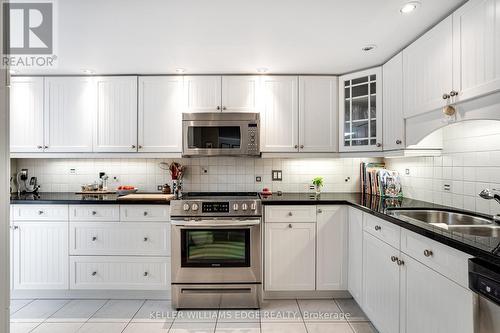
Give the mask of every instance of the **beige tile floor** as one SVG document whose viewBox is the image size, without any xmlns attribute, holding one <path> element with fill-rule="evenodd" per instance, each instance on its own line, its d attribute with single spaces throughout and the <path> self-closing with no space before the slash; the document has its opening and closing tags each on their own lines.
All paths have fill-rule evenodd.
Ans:
<svg viewBox="0 0 500 333">
<path fill-rule="evenodd" d="M 80 299 L 66 300 L 11 300 L 11 333 L 177 333 L 326 333 L 376 333 L 376 331 L 354 300 L 350 299 L 295 300 L 281 300 L 265 301 L 260 310 L 189 310 L 175 311 L 168 300 L 84 300 Z"/>
</svg>

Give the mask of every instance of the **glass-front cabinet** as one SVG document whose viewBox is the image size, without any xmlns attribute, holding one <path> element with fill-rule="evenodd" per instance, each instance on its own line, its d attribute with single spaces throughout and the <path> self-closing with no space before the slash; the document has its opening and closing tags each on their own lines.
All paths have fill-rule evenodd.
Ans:
<svg viewBox="0 0 500 333">
<path fill-rule="evenodd" d="M 382 72 L 380 67 L 372 69 L 346 75 L 340 77 L 339 92 L 339 111 L 340 115 L 339 130 L 340 135 L 339 140 L 339 151 L 375 151 L 382 150 Z"/>
</svg>

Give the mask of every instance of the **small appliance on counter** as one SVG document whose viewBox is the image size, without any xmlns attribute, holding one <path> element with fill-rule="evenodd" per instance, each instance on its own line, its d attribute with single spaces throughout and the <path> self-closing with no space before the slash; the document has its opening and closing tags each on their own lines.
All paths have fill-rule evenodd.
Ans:
<svg viewBox="0 0 500 333">
<path fill-rule="evenodd" d="M 29 180 L 29 174 L 28 169 L 22 169 L 21 171 L 17 173 L 16 179 L 16 183 L 17 189 L 18 194 L 25 193 L 37 193 L 40 188 L 38 184 L 38 182 L 37 177 L 31 177 Z"/>
</svg>

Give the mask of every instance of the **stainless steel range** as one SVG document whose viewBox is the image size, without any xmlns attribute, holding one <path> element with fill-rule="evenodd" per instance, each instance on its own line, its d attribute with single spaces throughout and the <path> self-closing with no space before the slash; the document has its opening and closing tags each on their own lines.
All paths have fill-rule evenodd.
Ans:
<svg viewBox="0 0 500 333">
<path fill-rule="evenodd" d="M 171 201 L 172 239 L 172 304 L 176 308 L 258 308 L 260 297 L 261 271 L 261 230 L 262 208 L 258 193 L 189 193 L 180 200 Z"/>
</svg>

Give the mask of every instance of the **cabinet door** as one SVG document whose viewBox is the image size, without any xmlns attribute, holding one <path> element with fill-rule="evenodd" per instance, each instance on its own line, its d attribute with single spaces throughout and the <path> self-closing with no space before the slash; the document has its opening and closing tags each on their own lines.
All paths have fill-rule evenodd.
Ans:
<svg viewBox="0 0 500 333">
<path fill-rule="evenodd" d="M 400 269 L 396 262 L 391 261 L 392 256 L 399 257 L 399 251 L 386 243 L 365 232 L 363 235 L 363 309 L 378 331 L 386 333 L 399 333 L 399 299 Z"/>
<path fill-rule="evenodd" d="M 221 76 L 184 76 L 184 88 L 185 94 L 186 112 L 190 113 L 201 112 L 214 112 L 221 111 Z"/>
<path fill-rule="evenodd" d="M 260 112 L 260 107 L 258 103 L 261 99 L 259 98 L 260 94 L 260 77 L 256 76 L 222 76 L 222 112 Z"/>
<path fill-rule="evenodd" d="M 378 151 L 382 150 L 382 71 L 381 66 L 377 68 L 350 74 L 340 77 L 339 96 L 339 151 Z"/>
<path fill-rule="evenodd" d="M 474 332 L 474 295 L 472 291 L 463 287 L 408 256 L 405 256 L 402 271 L 401 288 L 402 292 L 401 297 L 401 333 L 439 333 L 443 332 L 466 333 Z"/>
<path fill-rule="evenodd" d="M 443 94 L 449 94 L 453 90 L 452 73 L 453 52 L 452 45 L 452 17 L 450 16 L 429 31 L 412 44 L 403 50 L 403 60 L 404 114 L 405 118 L 414 116 L 438 109 L 446 105 L 450 99 L 443 99 Z"/>
<path fill-rule="evenodd" d="M 495 92 L 500 90 L 500 0 L 473 0 L 468 2 L 453 14 L 454 60 L 454 89 L 459 92 L 458 99 L 464 100 Z"/>
<path fill-rule="evenodd" d="M 182 152 L 182 95 L 183 79 L 180 77 L 139 77 L 139 101 L 138 134 L 139 152 Z"/>
<path fill-rule="evenodd" d="M 333 152 L 338 151 L 338 81 L 337 77 L 314 77 L 300 76 L 299 82 L 299 150 L 305 152 Z"/>
<path fill-rule="evenodd" d="M 92 152 L 92 147 L 93 122 L 95 118 L 96 104 L 94 85 L 94 79 L 86 77 L 47 77 L 45 80 L 45 107 L 44 134 L 45 152 Z"/>
<path fill-rule="evenodd" d="M 267 76 L 263 78 L 263 96 L 264 100 L 263 113 L 261 116 L 261 152 L 294 152 L 298 151 L 298 101 L 297 92 L 298 78 L 294 76 Z"/>
<path fill-rule="evenodd" d="M 11 79 L 10 94 L 10 152 L 39 152 L 43 151 L 43 99 L 44 79 L 41 77 L 16 77 Z"/>
<path fill-rule="evenodd" d="M 69 277 L 68 262 L 69 258 L 68 253 L 68 222 L 38 222 L 18 222 L 14 223 L 13 241 L 14 255 L 13 253 L 14 281 L 14 289 L 68 289 Z"/>
<path fill-rule="evenodd" d="M 356 301 L 362 306 L 362 288 L 363 244 L 363 214 L 360 210 L 350 207 L 349 206 L 348 213 L 348 268 L 348 290 Z"/>
<path fill-rule="evenodd" d="M 94 151 L 99 152 L 133 152 L 137 151 L 137 77 L 128 77 L 103 77 L 97 78 L 97 108 L 96 131 L 94 138 Z"/>
<path fill-rule="evenodd" d="M 315 223 L 270 223 L 265 225 L 265 289 L 269 291 L 292 291 L 315 290 Z"/>
<path fill-rule="evenodd" d="M 404 149 L 405 127 L 403 113 L 403 60 L 402 53 L 400 53 L 383 65 L 383 150 L 391 150 Z"/>
<path fill-rule="evenodd" d="M 317 237 L 316 239 L 317 245 L 316 290 L 346 290 L 347 284 L 347 224 L 345 211 L 345 207 L 341 206 L 318 206 L 317 225 Z"/>
</svg>

